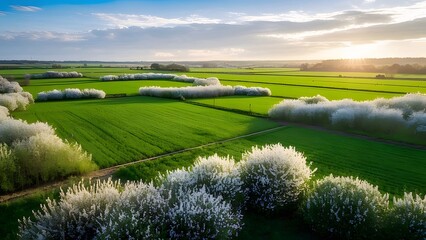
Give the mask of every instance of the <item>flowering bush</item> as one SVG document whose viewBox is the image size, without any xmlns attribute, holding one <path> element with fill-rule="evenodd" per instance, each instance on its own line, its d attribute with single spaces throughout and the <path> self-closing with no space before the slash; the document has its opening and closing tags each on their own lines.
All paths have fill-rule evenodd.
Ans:
<svg viewBox="0 0 426 240">
<path fill-rule="evenodd" d="M 303 206 L 303 213 L 304 217 L 312 226 L 314 230 L 332 237 L 336 237 L 341 239 L 364 238 L 368 239 L 374 237 L 377 233 L 381 223 L 383 215 L 388 206 L 388 195 L 382 195 L 377 188 L 365 181 L 348 177 L 334 177 L 331 175 L 317 181 L 313 189 L 309 194 Z"/>
<path fill-rule="evenodd" d="M 54 129 L 47 124 L 38 122 L 30 124 L 24 121 L 11 118 L 4 114 L 4 118 L 0 118 L 0 144 L 3 153 L 0 162 L 0 175 L 2 179 L 2 184 L 0 184 L 0 192 L 14 190 L 18 188 L 52 180 L 59 177 L 64 177 L 73 174 L 83 173 L 97 168 L 91 160 L 91 156 L 82 150 L 79 145 L 65 142 L 56 135 Z M 0 112 L 4 112 L 3 108 L 0 108 Z"/>
<path fill-rule="evenodd" d="M 19 236 L 23 239 L 156 239 L 161 238 L 182 239 L 224 239 L 235 237 L 241 228 L 241 214 L 233 212 L 231 205 L 220 197 L 216 197 L 206 192 L 204 187 L 200 189 L 184 191 L 178 188 L 174 197 L 163 196 L 160 191 L 151 184 L 137 183 L 128 183 L 122 187 L 119 182 L 109 180 L 104 182 L 97 181 L 94 185 L 87 187 L 81 182 L 66 191 L 61 191 L 59 202 L 48 199 L 46 204 L 42 206 L 40 211 L 34 212 L 34 220 L 26 218 L 20 221 Z"/>
<path fill-rule="evenodd" d="M 52 71 L 48 71 L 42 74 L 36 74 L 28 75 L 28 77 L 35 79 L 54 78 L 79 78 L 84 76 L 82 75 L 84 74 L 73 71 L 71 72 L 60 72 Z"/>
<path fill-rule="evenodd" d="M 0 123 L 4 120 L 8 119 L 9 115 L 9 111 L 8 108 L 4 107 L 5 106 L 0 106 Z"/>
<path fill-rule="evenodd" d="M 215 77 L 205 78 L 189 77 L 185 75 L 181 75 L 179 76 L 174 74 L 152 73 L 139 73 L 137 74 L 131 74 L 117 75 L 119 76 L 113 75 L 108 75 L 100 77 L 100 80 L 105 81 L 129 80 L 170 80 L 174 81 L 192 83 L 196 86 L 219 85 L 220 85 L 220 80 Z"/>
<path fill-rule="evenodd" d="M 307 182 L 310 178 L 313 172 L 306 163 L 306 158 L 300 153 L 296 151 L 293 147 L 285 148 L 279 143 L 274 145 L 266 145 L 261 148 L 253 147 L 251 152 L 247 152 L 242 156 L 242 160 L 239 165 L 241 177 L 248 195 L 248 201 L 249 205 L 262 211 L 273 211 L 277 209 L 288 207 L 298 201 L 300 196 L 305 189 Z"/>
<path fill-rule="evenodd" d="M 426 195 L 422 198 L 421 196 L 417 195 L 414 196 L 412 193 L 404 193 L 403 198 L 393 198 L 393 206 L 390 211 L 388 215 L 386 232 L 388 233 L 387 238 L 392 239 L 426 239 Z"/>
<path fill-rule="evenodd" d="M 114 208 L 107 214 L 102 215 L 97 221 L 100 222 L 100 227 L 97 233 L 97 238 L 104 239 L 155 239 L 164 238 L 166 235 L 165 230 L 166 214 L 168 210 L 168 206 L 166 201 L 161 195 L 159 191 L 151 184 L 144 184 L 142 181 L 137 183 L 127 183 L 124 188 Z"/>
<path fill-rule="evenodd" d="M 234 86 L 235 95 L 239 95 L 254 96 L 271 96 L 271 92 L 269 88 L 255 87 L 248 87 L 242 86 L 236 85 L 238 86 Z"/>
<path fill-rule="evenodd" d="M 171 98 L 208 98 L 234 95 L 234 91 L 231 86 L 213 85 L 207 86 L 200 86 L 178 87 L 164 87 L 166 88 L 158 87 L 141 87 L 139 90 L 140 95 L 145 96 L 149 96 Z"/>
<path fill-rule="evenodd" d="M 91 155 L 90 155 L 82 150 L 80 145 L 73 143 L 69 143 L 60 139 L 57 135 L 42 132 L 34 136 L 13 143 L 11 147 L 20 170 L 17 176 L 23 179 L 21 184 L 30 185 L 35 183 L 51 181 L 55 179 L 73 174 L 79 174 L 96 169 L 96 165 L 91 161 Z"/>
<path fill-rule="evenodd" d="M 237 209 L 241 209 L 244 205 L 244 195 L 243 184 L 239 172 L 233 159 L 228 157 L 220 157 L 216 154 L 208 157 L 199 157 L 194 164 L 189 174 L 192 179 L 192 188 L 199 188 L 205 187 L 206 191 L 210 194 L 221 197 L 232 204 Z"/>
<path fill-rule="evenodd" d="M 0 94 L 9 93 L 15 93 L 22 92 L 23 90 L 21 86 L 20 86 L 18 82 L 11 82 L 1 76 L 0 77 Z"/>
<path fill-rule="evenodd" d="M 27 92 L 23 92 L 23 90 L 19 83 L 15 82 L 10 82 L 6 79 L 0 76 L 0 106 L 3 106 L 7 108 L 11 111 L 20 110 L 25 110 L 28 104 L 35 103 L 31 94 Z"/>
<path fill-rule="evenodd" d="M 34 220 L 25 217 L 20 221 L 19 236 L 22 239 L 94 239 L 98 234 L 98 232 L 102 232 L 103 223 L 99 221 L 104 215 L 109 215 L 116 206 L 120 198 L 119 187 L 119 182 L 109 180 L 107 181 L 99 181 L 86 187 L 82 181 L 70 188 L 65 192 L 61 190 L 60 195 L 60 200 L 58 201 L 48 199 L 46 204 L 41 206 L 41 210 L 34 212 Z"/>
<path fill-rule="evenodd" d="M 72 89 L 68 88 L 63 91 L 57 90 L 56 89 L 49 91 L 45 92 L 45 91 L 38 93 L 37 98 L 38 101 L 59 100 L 66 99 L 71 99 L 92 98 L 105 98 L 106 94 L 104 91 L 95 89 L 85 89 L 81 90 L 76 88 Z"/>
<path fill-rule="evenodd" d="M 283 120 L 330 126 L 340 129 L 352 129 L 373 132 L 396 134 L 395 131 L 412 136 L 426 133 L 426 94 L 416 93 L 418 94 L 409 94 L 399 97 L 395 97 L 388 99 L 379 98 L 371 101 L 363 101 L 359 102 L 347 99 L 331 101 L 319 95 L 310 98 L 304 97 L 294 100 L 284 100 L 278 104 L 274 105 L 269 111 L 269 117 Z"/>
<path fill-rule="evenodd" d="M 233 211 L 231 204 L 223 200 L 221 196 L 216 197 L 206 192 L 204 187 L 200 189 L 187 191 L 178 190 L 175 200 L 170 202 L 170 208 L 167 214 L 167 222 L 169 230 L 167 235 L 172 239 L 228 239 L 237 236 L 238 232 L 241 228 L 241 223 L 242 215 Z"/>
</svg>

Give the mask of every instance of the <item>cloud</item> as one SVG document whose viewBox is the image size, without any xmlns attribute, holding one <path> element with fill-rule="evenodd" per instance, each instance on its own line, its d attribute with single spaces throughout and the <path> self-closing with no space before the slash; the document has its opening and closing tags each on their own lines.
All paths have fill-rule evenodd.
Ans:
<svg viewBox="0 0 426 240">
<path fill-rule="evenodd" d="M 213 19 L 197 16 L 199 15 L 192 15 L 187 17 L 181 18 L 167 18 L 149 15 L 120 14 L 94 13 L 92 14 L 102 20 L 107 22 L 109 26 L 122 28 L 127 27 L 133 27 L 135 26 L 144 28 L 151 27 L 169 27 L 181 25 L 196 24 L 212 24 L 221 22 L 219 19 Z"/>
<path fill-rule="evenodd" d="M 413 39 L 422 38 L 426 37 L 426 28 L 424 27 L 426 24 L 426 18 L 423 18 L 405 22 L 389 24 L 383 24 L 340 31 L 330 33 L 321 35 L 321 36 L 309 38 L 306 40 L 311 41 L 341 41 L 359 42 L 363 43 L 367 42 L 385 40 L 398 40 Z"/>
<path fill-rule="evenodd" d="M 84 34 L 75 33 L 69 34 L 71 33 L 63 33 L 44 31 L 39 32 L 33 31 L 35 32 L 6 32 L 0 33 L 0 40 L 7 40 L 11 41 L 18 40 L 23 41 L 21 40 L 38 41 L 53 41 L 51 40 L 64 42 L 81 41 L 85 39 L 85 38 Z"/>
<path fill-rule="evenodd" d="M 277 14 L 268 14 L 250 15 L 242 13 L 230 13 L 222 19 L 210 18 L 197 15 L 178 17 L 168 17 L 145 15 L 95 13 L 94 16 L 106 23 L 109 28 L 77 33 L 63 33 L 50 31 L 40 32 L 0 32 L 0 45 L 2 49 L 2 56 L 12 59 L 38 58 L 50 59 L 99 60 L 170 60 L 194 60 L 285 59 L 339 58 L 340 54 L 345 57 L 352 46 L 356 49 L 380 49 L 384 56 L 399 56 L 404 55 L 421 56 L 426 46 L 426 27 L 426 19 L 422 11 L 426 8 L 426 1 L 407 6 L 377 9 L 361 9 L 324 13 L 310 13 L 299 11 Z M 404 51 L 389 50 L 399 44 Z M 371 51 L 376 58 L 381 56 L 379 51 Z"/>
<path fill-rule="evenodd" d="M 15 10 L 17 11 L 32 12 L 36 12 L 42 10 L 41 8 L 33 6 L 27 6 L 15 5 L 11 5 L 10 7 Z"/>
</svg>

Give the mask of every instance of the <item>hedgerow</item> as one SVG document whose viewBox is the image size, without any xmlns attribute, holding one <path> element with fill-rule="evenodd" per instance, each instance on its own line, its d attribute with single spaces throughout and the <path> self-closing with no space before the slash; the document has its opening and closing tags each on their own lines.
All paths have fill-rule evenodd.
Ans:
<svg viewBox="0 0 426 240">
<path fill-rule="evenodd" d="M 272 107 L 269 111 L 269 116 L 273 118 L 282 120 L 329 126 L 339 129 L 351 129 L 369 132 L 391 134 L 400 133 L 412 135 L 426 135 L 426 94 L 407 94 L 403 96 L 386 99 L 381 98 L 370 101 L 365 101 L 359 102 L 348 99 L 330 101 L 322 96 L 318 96 L 310 98 L 305 97 L 294 100 L 284 100 L 280 103 Z"/>
<path fill-rule="evenodd" d="M 204 86 L 199 86 L 177 87 L 157 87 L 159 86 L 143 87 L 139 88 L 140 95 L 145 96 L 150 96 L 168 98 L 211 98 L 216 97 L 237 95 L 258 96 L 267 96 L 271 95 L 270 90 L 266 88 L 254 87 L 246 88 L 248 87 L 238 86 L 234 87 L 230 86 L 216 85 L 208 85 Z"/>
<path fill-rule="evenodd" d="M 258 210 L 283 214 L 280 210 L 294 211 L 297 209 L 288 207 L 299 202 L 301 217 L 324 237 L 339 239 L 368 239 L 375 238 L 398 239 L 423 239 L 426 234 L 425 224 L 426 216 L 426 198 L 406 193 L 402 199 L 394 199 L 394 206 L 389 206 L 388 195 L 380 193 L 377 187 L 357 178 L 328 176 L 318 180 L 308 188 L 309 180 L 313 173 L 302 154 L 297 152 L 292 148 L 284 148 L 279 144 L 260 147 L 253 147 L 251 151 L 243 154 L 241 163 L 236 164 L 232 158 L 215 156 L 198 158 L 193 166 L 172 171 L 159 175 L 153 183 L 131 182 L 121 185 L 119 181 L 106 180 L 87 185 L 81 182 L 66 191 L 61 191 L 59 201 L 49 200 L 30 218 L 25 218 L 20 221 L 19 235 L 20 239 L 227 239 L 236 237 L 243 226 L 241 222 L 245 203 Z M 8 146 L 0 144 L 0 159 L 8 159 L 12 156 Z M 245 195 L 245 200 L 238 202 L 239 194 Z"/>
<path fill-rule="evenodd" d="M 82 75 L 84 74 L 73 71 L 71 72 L 63 72 L 51 71 L 47 71 L 47 72 L 40 74 L 30 74 L 26 76 L 32 79 L 39 79 L 56 78 L 80 78 L 84 76 Z"/>
<path fill-rule="evenodd" d="M 174 81 L 192 83 L 196 86 L 219 85 L 220 85 L 220 80 L 214 77 L 207 78 L 203 78 L 189 77 L 185 75 L 181 75 L 158 73 L 137 73 L 139 74 L 134 74 L 112 75 L 108 75 L 100 77 L 100 81 L 108 81 L 131 80 L 170 80 Z"/>
<path fill-rule="evenodd" d="M 96 98 L 100 99 L 105 98 L 106 94 L 104 91 L 95 89 L 85 89 L 81 90 L 76 88 L 68 88 L 62 91 L 54 89 L 54 90 L 49 91 L 45 92 L 45 91 L 38 93 L 37 98 L 38 101 L 59 100 L 66 99 L 79 99 Z"/>
</svg>

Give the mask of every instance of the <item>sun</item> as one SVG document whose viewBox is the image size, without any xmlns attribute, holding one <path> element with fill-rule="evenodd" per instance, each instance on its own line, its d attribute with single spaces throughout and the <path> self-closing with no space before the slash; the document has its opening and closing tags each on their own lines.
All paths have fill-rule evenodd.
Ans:
<svg viewBox="0 0 426 240">
<path fill-rule="evenodd" d="M 355 45 L 349 42 L 348 46 L 343 47 L 338 49 L 338 53 L 340 56 L 340 58 L 349 59 L 357 59 L 370 58 L 377 54 L 377 44 L 359 44 Z"/>
</svg>

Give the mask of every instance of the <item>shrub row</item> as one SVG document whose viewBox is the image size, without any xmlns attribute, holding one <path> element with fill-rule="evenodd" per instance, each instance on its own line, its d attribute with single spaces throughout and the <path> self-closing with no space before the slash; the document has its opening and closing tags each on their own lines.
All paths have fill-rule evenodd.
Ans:
<svg viewBox="0 0 426 240">
<path fill-rule="evenodd" d="M 0 76 L 0 106 L 4 106 L 5 107 L 11 111 L 20 110 L 25 110 L 28 105 L 35 102 L 34 101 L 32 95 L 28 92 L 23 92 L 23 90 L 19 83 L 15 82 L 9 82 L 7 79 Z"/>
<path fill-rule="evenodd" d="M 63 238 L 64 236 L 76 239 L 109 238 L 141 239 L 152 238 L 193 239 L 226 239 L 235 237 L 242 226 L 241 221 L 242 217 L 241 212 L 247 202 L 256 202 L 265 204 L 250 206 L 268 212 L 275 207 L 282 207 L 295 200 L 293 195 L 286 201 L 280 201 L 290 195 L 281 193 L 288 191 L 298 195 L 306 185 L 299 182 L 307 180 L 310 176 L 311 171 L 304 161 L 304 157 L 293 149 L 286 149 L 279 145 L 272 145 L 261 149 L 253 148 L 253 153 L 246 153 L 242 162 L 237 165 L 232 158 L 222 158 L 216 155 L 205 158 L 199 158 L 191 168 L 175 170 L 164 175 L 159 175 L 153 184 L 137 183 L 128 183 L 122 188 L 118 182 L 109 181 L 102 183 L 98 183 L 87 188 L 81 183 L 61 194 L 61 198 L 58 202 L 49 200 L 34 216 L 34 221 L 25 217 L 20 224 L 20 237 L 24 239 L 45 238 Z M 263 172 L 249 166 L 256 164 L 250 156 L 263 150 L 267 152 L 276 150 L 287 154 L 280 156 L 266 153 L 263 160 L 256 159 L 258 164 L 275 167 Z M 261 193 L 266 188 L 256 189 L 256 184 L 269 184 L 277 195 L 273 195 L 279 200 L 264 196 L 267 192 Z M 303 170 L 290 171 L 299 168 Z M 260 175 L 256 179 L 253 175 Z"/>
<path fill-rule="evenodd" d="M 213 85 L 209 85 L 207 86 L 199 86 L 177 87 L 168 87 L 164 88 L 156 86 L 147 87 L 143 87 L 139 88 L 140 95 L 145 96 L 150 96 L 168 98 L 211 98 L 216 97 L 237 95 L 258 96 L 270 96 L 271 92 L 268 88 L 254 87 L 246 88 L 248 87 L 239 86 L 231 87 L 233 86 Z"/>
<path fill-rule="evenodd" d="M 265 213 L 282 213 L 281 210 L 294 211 L 298 209 L 303 219 L 325 238 L 348 239 L 370 239 L 374 238 L 393 239 L 424 239 L 426 235 L 426 197 L 406 193 L 403 198 L 394 198 L 393 205 L 389 205 L 388 195 L 380 193 L 378 189 L 365 181 L 350 177 L 335 177 L 331 175 L 310 184 L 310 179 L 313 173 L 304 156 L 291 147 L 287 148 L 277 144 L 260 147 L 253 147 L 251 151 L 244 153 L 239 163 L 228 157 L 211 156 L 198 158 L 192 167 L 179 169 L 162 174 L 149 184 L 141 183 L 128 183 L 123 186 L 118 182 L 111 181 L 101 182 L 86 187 L 81 183 L 62 193 L 59 201 L 48 200 L 41 210 L 34 213 L 34 220 L 25 217 L 20 223 L 20 237 L 24 239 L 66 238 L 81 239 L 103 238 L 108 239 L 151 239 L 155 238 L 182 239 L 225 239 L 235 237 L 242 226 L 241 222 L 242 214 L 247 208 Z"/>
<path fill-rule="evenodd" d="M 399 97 L 394 97 L 390 99 L 379 98 L 371 101 L 365 101 L 359 102 L 347 99 L 331 101 L 321 96 L 309 97 L 303 97 L 296 100 L 284 100 L 278 104 L 274 105 L 269 111 L 269 116 L 276 119 L 328 126 L 340 129 L 351 129 L 369 132 L 388 133 L 396 134 L 396 132 L 408 134 L 422 134 L 426 136 L 426 94 L 409 94 Z"/>
<path fill-rule="evenodd" d="M 37 79 L 56 78 L 80 78 L 84 76 L 82 75 L 84 74 L 73 71 L 71 72 L 61 72 L 51 71 L 47 71 L 47 72 L 40 74 L 30 74 L 26 75 L 26 78 Z"/>
<path fill-rule="evenodd" d="M 65 141 L 56 136 L 53 128 L 47 124 L 38 122 L 30 124 L 24 121 L 15 119 L 8 117 L 8 112 L 6 108 L 0 106 L 0 193 L 12 191 L 25 187 L 44 182 L 50 181 L 73 174 L 78 174 L 95 169 L 96 165 L 91 160 L 91 156 L 82 150 L 79 145 Z"/>
<path fill-rule="evenodd" d="M 93 98 L 105 98 L 106 94 L 104 91 L 95 89 L 85 89 L 81 90 L 76 88 L 68 88 L 64 90 L 63 91 L 54 89 L 54 90 L 49 91 L 45 92 L 45 91 L 38 93 L 37 98 L 38 101 L 59 100 L 66 99 L 72 99 Z"/>
<path fill-rule="evenodd" d="M 100 77 L 100 81 L 108 81 L 131 80 L 170 80 L 174 81 L 192 83 L 197 86 L 220 85 L 220 81 L 216 77 L 204 78 L 189 77 L 185 75 L 181 75 L 158 73 L 137 73 L 139 74 L 134 74 L 112 75 L 108 75 Z"/>
</svg>

